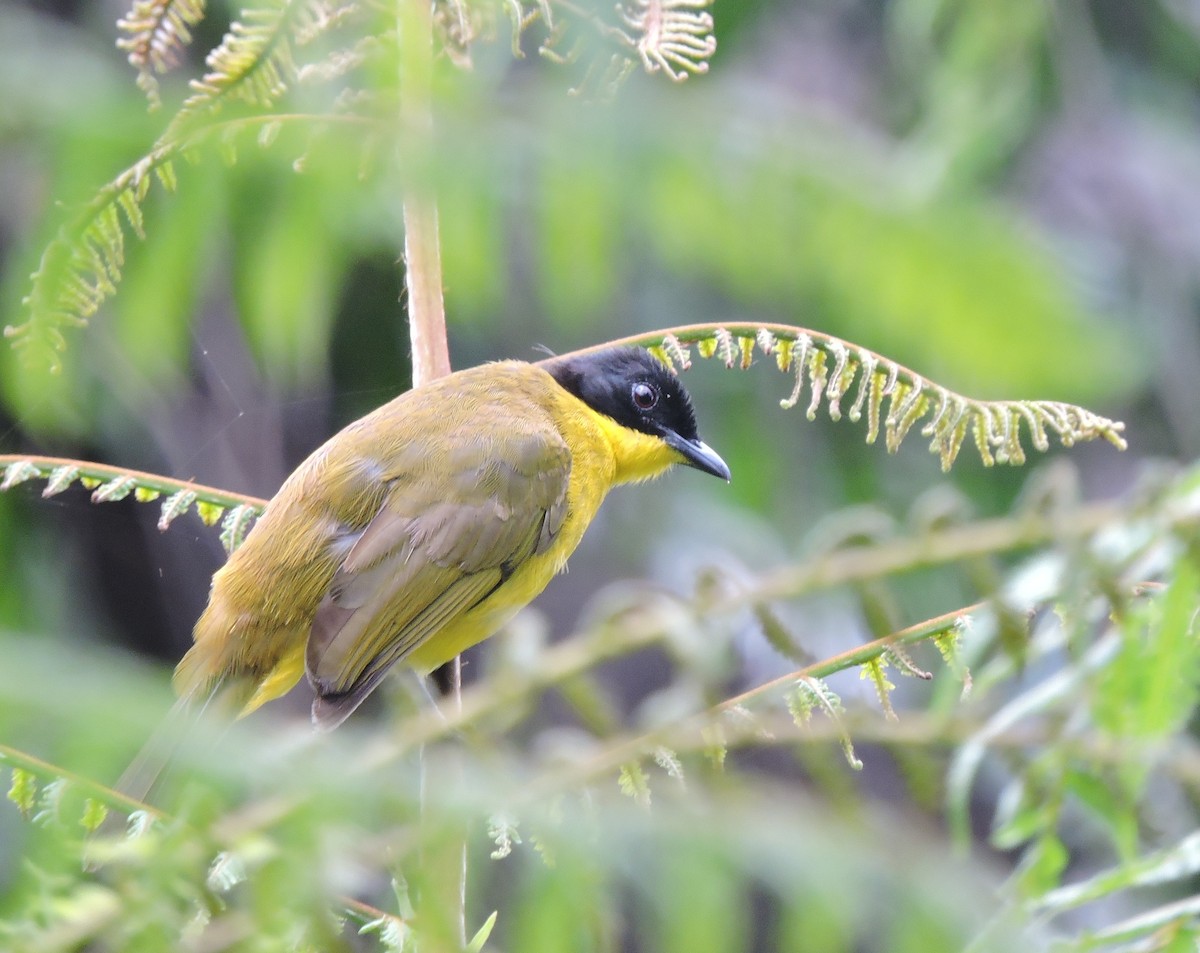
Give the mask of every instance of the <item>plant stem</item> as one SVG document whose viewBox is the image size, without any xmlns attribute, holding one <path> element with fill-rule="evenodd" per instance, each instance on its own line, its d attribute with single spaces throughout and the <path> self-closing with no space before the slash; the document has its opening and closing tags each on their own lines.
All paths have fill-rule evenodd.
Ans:
<svg viewBox="0 0 1200 953">
<path fill-rule="evenodd" d="M 430 178 L 433 166 L 432 63 L 432 10 L 430 0 L 398 0 L 398 14 L 401 39 L 400 79 L 400 116 L 403 133 L 410 150 L 406 163 L 407 178 L 403 205 L 405 274 L 412 359 L 413 386 L 418 387 L 450 372 L 444 307 L 436 199 Z"/>
<path fill-rule="evenodd" d="M 433 13 L 431 0 L 397 0 L 397 13 L 400 36 L 400 116 L 402 132 L 410 148 L 403 205 L 405 277 L 408 301 L 409 332 L 412 349 L 412 382 L 414 389 L 451 372 L 448 350 L 438 229 L 438 208 L 432 179 L 434 144 L 432 97 Z M 464 833 L 460 851 L 457 897 L 457 928 L 461 948 L 466 946 L 467 845 Z M 450 693 L 455 714 L 461 713 L 461 657 L 455 657 L 450 664 Z"/>
<path fill-rule="evenodd" d="M 156 816 L 162 816 L 162 812 L 156 808 L 83 776 L 40 759 L 7 745 L 0 744 L 0 763 L 4 763 L 47 781 L 65 781 L 81 790 L 92 799 L 124 813 L 141 811 Z"/>
</svg>

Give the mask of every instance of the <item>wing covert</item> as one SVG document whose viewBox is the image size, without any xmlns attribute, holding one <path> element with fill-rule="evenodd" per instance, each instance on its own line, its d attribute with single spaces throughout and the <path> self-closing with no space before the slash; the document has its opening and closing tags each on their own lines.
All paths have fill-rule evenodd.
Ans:
<svg viewBox="0 0 1200 953">
<path fill-rule="evenodd" d="M 360 531 L 349 531 L 339 544 L 347 552 L 316 612 L 307 645 L 306 668 L 319 696 L 327 698 L 325 715 L 336 724 L 358 705 L 387 669 L 494 592 L 529 557 L 550 547 L 566 516 L 571 457 L 561 434 L 548 422 L 543 426 L 487 440 L 457 440 L 452 432 L 435 441 L 417 464 L 382 474 L 388 489 L 377 512 Z"/>
</svg>

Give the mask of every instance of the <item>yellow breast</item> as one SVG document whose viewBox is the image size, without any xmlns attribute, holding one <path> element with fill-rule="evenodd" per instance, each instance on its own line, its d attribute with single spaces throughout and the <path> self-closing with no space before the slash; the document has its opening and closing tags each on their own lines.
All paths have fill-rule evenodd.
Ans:
<svg viewBox="0 0 1200 953">
<path fill-rule="evenodd" d="M 482 640 L 486 639 L 543 591 L 554 575 L 561 571 L 580 542 L 612 485 L 643 481 L 658 476 L 678 459 L 672 450 L 656 438 L 626 429 L 607 417 L 597 413 L 554 384 L 552 415 L 570 449 L 572 459 L 567 514 L 554 544 L 544 553 L 528 558 L 495 593 L 410 654 L 406 662 L 424 675 Z"/>
</svg>

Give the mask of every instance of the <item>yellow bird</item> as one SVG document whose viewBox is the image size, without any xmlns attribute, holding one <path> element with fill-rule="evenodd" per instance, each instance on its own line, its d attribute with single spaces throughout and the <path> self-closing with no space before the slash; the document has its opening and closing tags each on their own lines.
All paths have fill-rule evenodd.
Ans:
<svg viewBox="0 0 1200 953">
<path fill-rule="evenodd" d="M 176 669 L 175 684 L 184 703 L 227 689 L 243 715 L 289 690 L 305 673 L 316 692 L 312 718 L 318 727 L 335 728 L 359 705 L 394 664 L 402 661 L 425 674 L 491 634 L 534 598 L 564 566 L 612 486 L 654 478 L 678 462 L 728 480 L 729 468 L 698 436 L 691 400 L 675 375 L 643 349 L 617 348 L 532 364 L 515 361 L 493 363 L 449 375 L 398 397 L 343 429 L 307 458 L 285 482 L 239 549 L 214 576 L 208 605 L 196 626 L 193 646 Z"/>
</svg>

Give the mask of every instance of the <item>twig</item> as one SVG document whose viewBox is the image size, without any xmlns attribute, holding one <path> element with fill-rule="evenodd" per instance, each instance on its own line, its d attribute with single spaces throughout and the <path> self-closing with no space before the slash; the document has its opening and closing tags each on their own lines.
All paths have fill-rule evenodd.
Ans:
<svg viewBox="0 0 1200 953">
<path fill-rule="evenodd" d="M 673 750 L 685 747 L 702 738 L 703 730 L 722 715 L 783 685 L 805 678 L 819 679 L 862 664 L 880 656 L 893 646 L 913 644 L 933 638 L 955 627 L 963 617 L 979 610 L 989 604 L 985 601 L 967 606 L 903 629 L 826 659 L 803 667 L 725 701 L 713 707 L 648 732 L 616 739 L 591 759 L 542 776 L 522 791 L 522 800 L 535 800 L 565 789 L 574 789 L 599 775 L 610 772 L 660 746 L 665 746 Z"/>
<path fill-rule="evenodd" d="M 0 744 L 0 761 L 8 764 L 15 769 L 23 770 L 37 777 L 52 781 L 61 780 L 78 789 L 94 800 L 124 813 L 143 812 L 160 818 L 164 816 L 161 810 L 90 779 L 6 745 Z"/>
<path fill-rule="evenodd" d="M 438 209 L 432 181 L 434 131 L 432 105 L 433 10 L 431 0 L 397 0 L 397 16 L 401 42 L 400 71 L 400 122 L 410 148 L 403 206 L 405 278 L 408 297 L 409 334 L 412 347 L 412 381 L 414 389 L 451 372 L 447 341 L 438 228 Z M 461 857 L 458 882 L 457 927 L 461 947 L 466 947 L 467 843 L 464 835 L 460 850 Z M 461 714 L 461 657 L 455 657 L 450 664 L 452 705 L 456 714 Z"/>
</svg>

